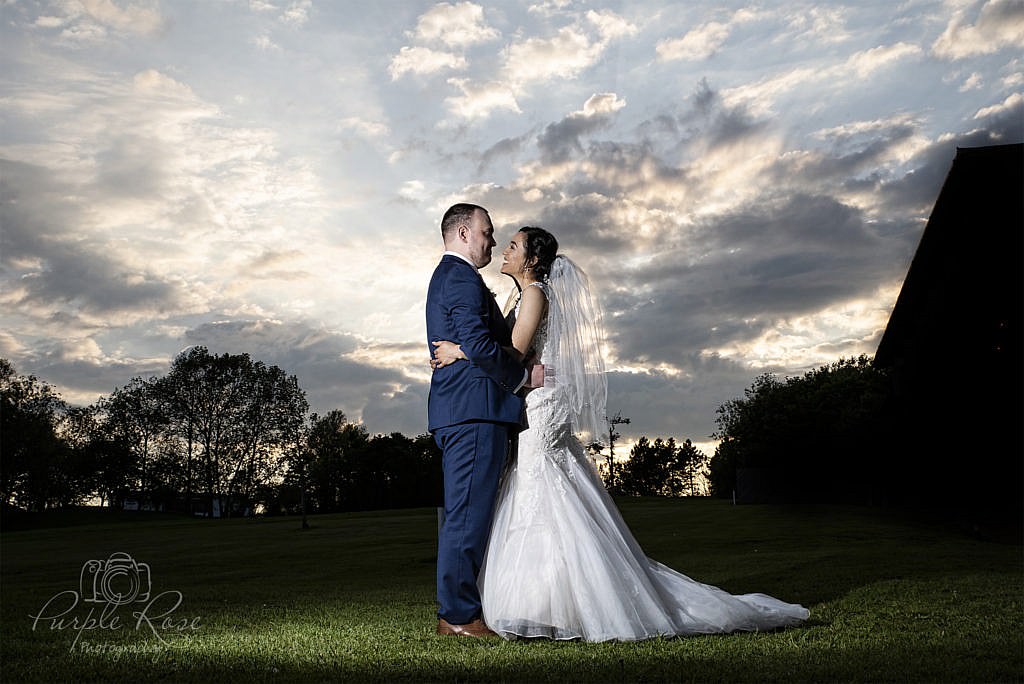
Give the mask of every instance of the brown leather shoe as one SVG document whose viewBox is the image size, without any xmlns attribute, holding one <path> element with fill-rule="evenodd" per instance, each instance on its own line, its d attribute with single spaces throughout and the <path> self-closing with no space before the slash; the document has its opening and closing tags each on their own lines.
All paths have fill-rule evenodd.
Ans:
<svg viewBox="0 0 1024 684">
<path fill-rule="evenodd" d="M 453 636 L 482 637 L 494 637 L 499 636 L 488 628 L 482 620 L 478 618 L 469 623 L 461 625 L 454 625 L 443 619 L 439 619 L 437 627 L 437 635 Z"/>
</svg>

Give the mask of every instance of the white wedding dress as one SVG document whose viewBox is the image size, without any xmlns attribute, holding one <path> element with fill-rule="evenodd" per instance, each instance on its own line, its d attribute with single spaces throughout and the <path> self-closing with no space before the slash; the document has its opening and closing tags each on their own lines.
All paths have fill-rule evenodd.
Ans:
<svg viewBox="0 0 1024 684">
<path fill-rule="evenodd" d="M 762 594 L 732 595 L 715 587 L 697 582 L 647 557 L 634 539 L 580 442 L 574 434 L 565 386 L 557 384 L 532 390 L 526 397 L 527 428 L 521 432 L 502 477 L 488 547 L 478 581 L 486 624 L 504 638 L 543 637 L 560 640 L 581 639 L 585 641 L 638 640 L 654 637 L 771 629 L 800 623 L 810 615 L 806 608 Z M 546 319 L 533 339 L 541 364 L 545 361 L 548 327 Z"/>
</svg>

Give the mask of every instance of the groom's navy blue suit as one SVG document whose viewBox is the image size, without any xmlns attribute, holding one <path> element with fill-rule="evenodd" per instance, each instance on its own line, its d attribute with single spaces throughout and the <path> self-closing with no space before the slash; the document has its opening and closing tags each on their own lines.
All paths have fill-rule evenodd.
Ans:
<svg viewBox="0 0 1024 684">
<path fill-rule="evenodd" d="M 514 393 L 524 381 L 525 369 L 501 348 L 511 345 L 511 333 L 495 302 L 475 267 L 462 257 L 446 254 L 434 271 L 427 294 L 426 315 L 428 346 L 434 352 L 432 341 L 447 340 L 460 344 L 466 359 L 433 371 L 428 402 L 428 427 L 443 452 L 445 520 L 439 534 L 437 582 L 439 617 L 455 625 L 467 624 L 482 615 L 476 580 L 486 547 L 500 474 L 506 456 L 510 431 L 518 429 L 522 413 L 522 400 Z"/>
</svg>

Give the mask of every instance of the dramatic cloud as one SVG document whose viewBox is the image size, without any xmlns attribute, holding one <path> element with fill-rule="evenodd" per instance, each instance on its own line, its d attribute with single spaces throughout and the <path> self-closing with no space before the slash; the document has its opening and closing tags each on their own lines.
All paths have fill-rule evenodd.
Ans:
<svg viewBox="0 0 1024 684">
<path fill-rule="evenodd" d="M 17 285 L 8 289 L 2 297 L 5 304 L 15 310 L 35 309 L 50 315 L 67 308 L 93 318 L 112 315 L 126 316 L 134 313 L 147 313 L 180 304 L 176 285 L 148 271 L 142 262 L 133 263 L 99 241 L 79 235 L 70 228 L 80 222 L 86 208 L 67 197 L 75 191 L 71 186 L 55 183 L 47 172 L 39 167 L 0 160 L 0 224 L 4 226 L 3 247 L 0 262 L 8 273 L 18 275 Z"/>
<path fill-rule="evenodd" d="M 633 24 L 609 9 L 599 11 L 589 10 L 586 14 L 586 20 L 596 28 L 602 40 L 608 41 L 630 37 L 638 33 L 638 28 Z"/>
<path fill-rule="evenodd" d="M 495 29 L 487 25 L 482 6 L 469 2 L 454 3 L 439 3 L 418 18 L 416 29 L 410 35 L 416 40 L 426 42 L 437 41 L 449 47 L 463 48 L 471 45 L 496 39 L 499 35 Z"/>
<path fill-rule="evenodd" d="M 788 24 L 785 30 L 779 33 L 772 41 L 777 45 L 786 45 L 810 43 L 824 45 L 843 43 L 854 38 L 846 25 L 849 12 L 843 7 L 801 7 L 785 18 Z"/>
<path fill-rule="evenodd" d="M 520 86 L 535 81 L 544 81 L 556 78 L 572 79 L 594 64 L 603 54 L 612 40 L 631 35 L 636 32 L 636 28 L 610 11 L 600 13 L 591 11 L 586 14 L 586 22 L 579 22 L 560 28 L 556 34 L 549 38 L 533 38 L 513 43 L 509 47 L 505 70 L 506 77 L 513 83 Z M 596 28 L 597 37 L 592 35 Z"/>
<path fill-rule="evenodd" d="M 730 89 L 723 93 L 726 102 L 733 106 L 744 105 L 757 115 L 766 115 L 772 111 L 777 100 L 797 89 L 816 87 L 823 91 L 837 91 L 852 84 L 874 76 L 880 71 L 893 69 L 899 61 L 922 54 L 920 46 L 901 42 L 892 45 L 878 46 L 853 53 L 843 62 L 819 68 L 798 67 L 784 73 L 768 77 L 759 82 Z"/>
<path fill-rule="evenodd" d="M 389 67 L 392 80 L 396 80 L 406 73 L 421 74 L 431 74 L 446 69 L 457 70 L 467 68 L 467 62 L 465 57 L 453 53 L 433 50 L 429 48 L 415 46 L 417 47 L 402 47 L 398 55 L 393 58 Z"/>
<path fill-rule="evenodd" d="M 449 79 L 449 83 L 463 91 L 463 96 L 446 98 L 450 111 L 464 119 L 484 119 L 497 110 L 507 110 L 520 113 L 519 98 L 528 96 L 536 86 L 550 81 L 575 79 L 598 62 L 613 40 L 631 36 L 637 32 L 637 28 L 612 11 L 590 11 L 570 24 L 559 28 L 552 37 L 515 40 L 506 47 L 504 61 L 499 78 L 483 83 L 467 79 Z"/>
<path fill-rule="evenodd" d="M 743 9 L 734 13 L 730 19 L 724 22 L 712 21 L 694 28 L 680 38 L 660 41 L 656 47 L 658 58 L 663 61 L 684 60 L 696 61 L 709 58 L 720 49 L 736 26 L 757 20 L 760 16 L 759 12 L 748 9 Z"/>
<path fill-rule="evenodd" d="M 574 112 L 558 123 L 548 125 L 538 139 L 538 146 L 542 154 L 542 160 L 547 164 L 562 162 L 569 158 L 573 151 L 582 152 L 580 137 L 587 133 L 598 130 L 608 124 L 608 116 L 625 106 L 625 102 L 617 98 L 614 93 L 596 94 L 587 100 L 582 110 Z"/>
<path fill-rule="evenodd" d="M 279 18 L 283 23 L 298 27 L 304 25 L 309 19 L 309 12 L 312 7 L 312 0 L 292 0 L 281 14 Z"/>
<path fill-rule="evenodd" d="M 573 78 L 596 61 L 604 48 L 600 43 L 592 42 L 586 34 L 576 27 L 562 27 L 555 36 L 549 39 L 532 39 L 510 46 L 507 70 L 510 80 L 514 83 L 524 83 L 535 80 L 548 80 L 556 77 L 565 79 Z"/>
<path fill-rule="evenodd" d="M 1024 51 L 1024 3 L 1019 0 L 990 0 L 986 2 L 973 2 L 969 8 L 958 10 L 950 20 L 945 30 L 932 45 L 932 51 L 936 56 L 947 59 L 957 60 L 976 55 L 992 54 L 1008 47 Z"/>
<path fill-rule="evenodd" d="M 481 84 L 472 82 L 466 79 L 458 79 L 452 78 L 447 82 L 462 91 L 462 95 L 449 97 L 445 100 L 451 112 L 464 119 L 487 118 L 494 110 L 506 110 L 517 113 L 521 112 L 513 90 L 504 82 L 494 81 Z"/>
<path fill-rule="evenodd" d="M 1006 98 L 1003 102 L 987 107 L 979 109 L 974 115 L 973 119 L 982 119 L 990 117 L 1003 115 L 1010 112 L 1021 110 L 1024 103 L 1024 96 L 1020 93 L 1013 93 Z"/>
<path fill-rule="evenodd" d="M 768 328 L 792 317 L 812 315 L 835 302 L 847 302 L 874 294 L 879 283 L 896 280 L 914 245 L 905 233 L 885 238 L 869 227 L 858 212 L 827 197 L 793 196 L 777 202 L 759 201 L 733 214 L 702 221 L 689 232 L 689 239 L 678 247 L 665 250 L 638 269 L 623 271 L 618 280 L 628 286 L 611 301 L 616 314 L 611 336 L 618 357 L 628 365 L 671 363 L 681 351 L 721 354 L 737 342 L 756 339 Z M 630 334 L 641 324 L 646 332 L 641 338 Z"/>
<path fill-rule="evenodd" d="M 157 8 L 156 3 L 148 2 L 116 3 L 111 0 L 77 0 L 50 4 L 55 14 L 40 15 L 32 21 L 32 25 L 43 30 L 60 29 L 59 40 L 66 45 L 83 47 L 88 44 L 108 40 L 108 31 L 124 34 L 156 35 L 166 28 L 167 22 Z"/>
</svg>

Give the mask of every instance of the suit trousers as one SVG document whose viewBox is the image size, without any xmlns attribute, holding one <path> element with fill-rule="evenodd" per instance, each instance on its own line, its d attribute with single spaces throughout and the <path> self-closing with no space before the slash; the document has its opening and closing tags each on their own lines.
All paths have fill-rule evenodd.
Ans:
<svg viewBox="0 0 1024 684">
<path fill-rule="evenodd" d="M 438 616 L 452 624 L 466 624 L 481 616 L 481 604 L 477 578 L 486 548 L 492 520 L 499 481 L 508 449 L 509 425 L 500 423 L 471 422 L 435 429 L 434 437 L 442 452 L 445 518 L 439 533 L 437 571 Z"/>
</svg>

